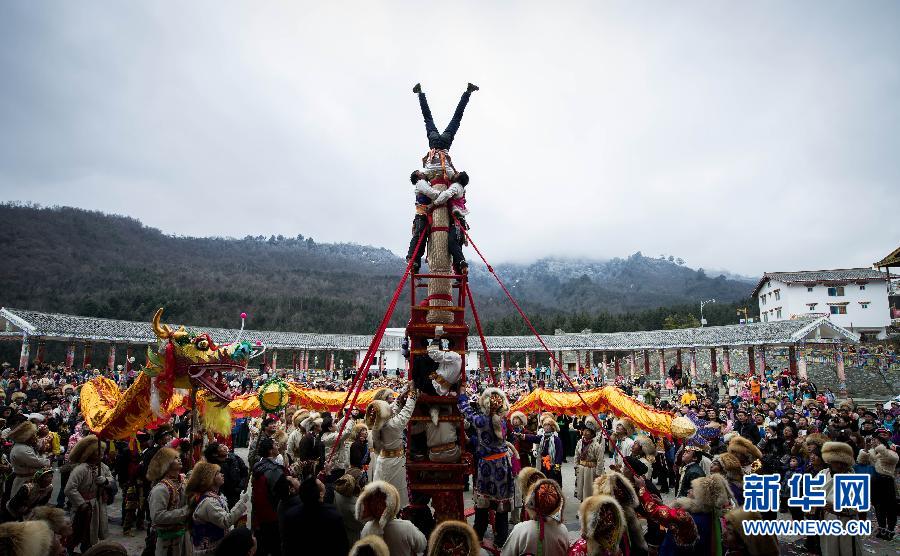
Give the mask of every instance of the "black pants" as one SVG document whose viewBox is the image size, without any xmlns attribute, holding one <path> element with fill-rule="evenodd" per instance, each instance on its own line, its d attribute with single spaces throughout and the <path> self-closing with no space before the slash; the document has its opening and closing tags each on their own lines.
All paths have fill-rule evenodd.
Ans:
<svg viewBox="0 0 900 556">
<path fill-rule="evenodd" d="M 253 531 L 255 537 L 257 542 L 257 549 L 256 554 L 259 556 L 281 556 L 282 552 L 281 541 L 278 522 L 264 523 L 258 528 Z"/>
<path fill-rule="evenodd" d="M 425 94 L 420 92 L 418 95 L 421 109 L 425 124 L 427 137 L 429 142 L 429 148 L 449 149 L 459 128 L 464 111 L 470 97 L 470 92 L 464 92 L 458 104 L 452 119 L 445 129 L 443 133 L 439 133 L 435 125 Z"/>
<path fill-rule="evenodd" d="M 879 528 L 893 534 L 897 521 L 897 502 L 894 495 L 894 478 L 878 473 L 873 476 L 871 487 L 872 491 L 872 503 L 874 507 Z"/>
<path fill-rule="evenodd" d="M 509 517 L 508 512 L 495 512 L 495 531 L 494 546 L 498 547 L 502 547 L 508 537 L 509 529 Z M 474 529 L 479 539 L 482 540 L 489 524 L 489 508 L 475 508 Z"/>
<path fill-rule="evenodd" d="M 414 218 L 412 226 L 412 235 L 409 246 L 407 255 L 407 259 L 413 259 L 414 263 L 414 270 L 421 266 L 421 259 L 425 252 L 429 232 L 426 231 L 418 250 L 415 249 L 423 230 L 428 230 L 428 221 L 427 216 L 417 214 Z M 459 227 L 452 223 L 448 235 L 448 250 L 451 257 L 455 272 L 462 272 L 462 266 L 467 266 L 462 250 L 463 234 Z"/>
</svg>

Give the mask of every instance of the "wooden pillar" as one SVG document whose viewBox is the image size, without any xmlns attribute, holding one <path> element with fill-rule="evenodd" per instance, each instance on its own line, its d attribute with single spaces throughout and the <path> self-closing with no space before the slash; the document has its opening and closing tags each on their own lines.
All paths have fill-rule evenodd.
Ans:
<svg viewBox="0 0 900 556">
<path fill-rule="evenodd" d="M 602 350 L 601 355 L 601 376 L 602 384 L 606 382 L 608 374 L 608 367 L 607 352 Z"/>
<path fill-rule="evenodd" d="M 37 364 L 41 364 L 44 362 L 45 354 L 46 349 L 44 340 L 40 339 L 37 343 L 37 351 L 35 361 Z"/>
<path fill-rule="evenodd" d="M 23 369 L 27 370 L 29 365 L 31 347 L 29 338 L 27 334 L 23 332 L 23 336 L 21 348 L 20 352 L 19 369 Z"/>
<path fill-rule="evenodd" d="M 115 372 L 116 347 L 114 343 L 109 344 L 107 363 L 106 368 L 111 372 Z"/>
<path fill-rule="evenodd" d="M 665 349 L 658 349 L 659 365 L 659 374 L 660 382 L 664 383 L 666 379 L 666 372 Z"/>
<path fill-rule="evenodd" d="M 92 345 L 89 341 L 84 344 L 84 349 L 82 367 L 84 369 L 89 369 L 91 365 L 92 351 Z"/>
<path fill-rule="evenodd" d="M 75 342 L 70 342 L 67 347 L 66 351 L 65 360 L 65 368 L 70 371 L 73 368 L 75 355 Z"/>
<path fill-rule="evenodd" d="M 692 347 L 689 351 L 689 362 L 690 374 L 692 379 L 697 379 L 697 368 L 696 353 L 696 349 Z"/>
<path fill-rule="evenodd" d="M 291 365 L 292 371 L 296 372 L 298 369 L 298 355 L 296 350 L 292 350 L 291 353 Z"/>
<path fill-rule="evenodd" d="M 719 379 L 718 373 L 718 369 L 717 354 L 716 348 L 712 347 L 714 348 L 710 348 L 711 371 L 712 377 L 715 381 Z"/>
<path fill-rule="evenodd" d="M 836 366 L 836 371 L 838 382 L 839 395 L 843 398 L 847 398 L 848 392 L 846 381 L 845 367 L 841 343 L 839 342 L 834 345 L 834 354 Z"/>
<path fill-rule="evenodd" d="M 680 348 L 676 350 L 676 359 L 675 363 L 677 368 L 680 370 L 684 369 L 683 368 L 682 359 L 682 352 Z"/>
<path fill-rule="evenodd" d="M 126 345 L 125 364 L 125 370 L 126 376 L 130 374 L 133 368 L 132 357 L 133 359 L 133 346 L 129 345 Z"/>
<path fill-rule="evenodd" d="M 614 364 L 615 376 L 617 377 L 621 376 L 620 361 L 620 359 L 617 354 L 614 353 Z"/>
<path fill-rule="evenodd" d="M 726 345 L 723 349 L 723 365 L 724 371 L 726 375 L 730 375 L 731 373 L 730 352 L 730 348 Z"/>
<path fill-rule="evenodd" d="M 380 350 L 379 353 L 379 370 L 383 372 L 385 371 L 386 367 L 385 354 L 385 350 Z"/>
<path fill-rule="evenodd" d="M 792 374 L 796 374 L 798 370 L 797 367 L 797 363 L 796 350 L 795 346 L 789 346 L 788 351 L 789 366 L 789 370 Z"/>
<path fill-rule="evenodd" d="M 748 346 L 747 350 L 748 354 L 748 359 L 750 375 L 755 376 L 756 374 L 756 366 L 755 355 L 753 346 Z"/>
<path fill-rule="evenodd" d="M 765 345 L 760 345 L 759 347 L 760 371 L 760 377 L 764 380 L 765 376 L 766 362 L 765 351 Z"/>
<path fill-rule="evenodd" d="M 804 380 L 808 378 L 807 364 L 804 351 L 804 345 L 801 343 L 800 348 L 797 352 L 797 370 L 799 378 Z"/>
<path fill-rule="evenodd" d="M 635 352 L 632 350 L 629 354 L 629 378 L 633 378 L 636 372 Z"/>
<path fill-rule="evenodd" d="M 644 367 L 644 372 L 645 376 L 649 376 L 650 374 L 650 358 L 649 351 L 645 349 L 644 351 L 643 349 Z"/>
<path fill-rule="evenodd" d="M 278 351 L 273 349 L 271 355 L 271 367 L 273 371 L 277 369 L 278 361 Z"/>
</svg>

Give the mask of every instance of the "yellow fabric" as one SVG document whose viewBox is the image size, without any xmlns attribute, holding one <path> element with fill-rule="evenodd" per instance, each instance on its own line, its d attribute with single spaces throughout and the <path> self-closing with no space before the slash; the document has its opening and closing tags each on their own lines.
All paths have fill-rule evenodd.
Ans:
<svg viewBox="0 0 900 556">
<path fill-rule="evenodd" d="M 286 382 L 289 389 L 289 404 L 315 411 L 328 411 L 333 412 L 340 409 L 347 395 L 346 391 L 338 391 L 316 390 L 302 387 L 293 382 Z M 236 398 L 228 406 L 235 417 L 250 414 L 257 414 L 260 410 L 257 394 L 254 393 Z M 365 408 L 373 399 L 378 389 L 361 391 L 357 400 L 356 407 Z"/>
<path fill-rule="evenodd" d="M 177 392 L 173 393 L 166 407 L 162 408 L 163 418 L 158 419 L 153 415 L 150 405 L 150 377 L 141 371 L 133 384 L 123 392 L 114 381 L 103 377 L 96 377 L 83 385 L 80 396 L 81 411 L 89 428 L 101 438 L 113 440 L 129 439 L 135 436 L 138 431 L 154 427 L 160 422 L 167 422 L 170 414 L 185 403 L 184 397 Z"/>
<path fill-rule="evenodd" d="M 681 405 L 686 406 L 693 402 L 697 402 L 697 396 L 692 392 L 685 392 L 681 397 L 680 401 Z"/>
<path fill-rule="evenodd" d="M 602 388 L 583 391 L 581 395 L 590 407 L 586 409 L 576 393 L 554 391 L 538 388 L 529 393 L 510 408 L 510 412 L 517 411 L 528 413 L 534 413 L 546 411 L 575 416 L 585 416 L 594 413 L 610 413 L 618 417 L 628 417 L 634 421 L 636 427 L 654 434 L 671 435 L 676 431 L 683 433 L 680 429 L 673 430 L 672 425 L 674 414 L 653 408 L 628 396 L 614 386 L 607 386 Z"/>
</svg>

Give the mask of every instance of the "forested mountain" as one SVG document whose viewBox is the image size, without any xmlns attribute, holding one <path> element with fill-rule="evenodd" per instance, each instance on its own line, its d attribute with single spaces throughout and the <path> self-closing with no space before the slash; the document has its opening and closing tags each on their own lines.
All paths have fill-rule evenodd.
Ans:
<svg viewBox="0 0 900 556">
<path fill-rule="evenodd" d="M 240 311 L 251 313 L 251 328 L 343 333 L 373 333 L 405 266 L 402 258 L 385 249 L 354 244 L 323 244 L 306 237 L 260 236 L 237 239 L 169 236 L 132 218 L 66 207 L 42 208 L 17 204 L 0 204 L 0 262 L 0 306 L 126 319 L 149 318 L 157 307 L 165 306 L 168 320 L 214 326 L 236 326 Z M 720 276 L 712 277 L 664 258 L 649 258 L 637 253 L 627 258 L 598 261 L 543 259 L 528 265 L 502 264 L 494 266 L 543 332 L 591 328 L 595 331 L 660 328 L 671 314 L 696 312 L 699 299 L 717 298 L 719 304 L 708 307 L 710 324 L 735 321 L 734 304 L 748 295 L 753 283 Z M 487 331 L 499 333 L 521 332 L 521 324 L 493 279 L 474 259 L 470 254 L 472 289 Z M 402 327 L 408 317 L 406 291 L 391 324 Z"/>
</svg>

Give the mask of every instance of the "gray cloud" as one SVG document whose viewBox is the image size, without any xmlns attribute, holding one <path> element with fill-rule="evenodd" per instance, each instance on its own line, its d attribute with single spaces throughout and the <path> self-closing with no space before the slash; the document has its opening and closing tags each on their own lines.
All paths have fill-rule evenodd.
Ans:
<svg viewBox="0 0 900 556">
<path fill-rule="evenodd" d="M 468 193 L 473 237 L 493 260 L 523 260 L 553 254 L 602 258 L 635 252 L 676 254 L 691 264 L 753 274 L 771 270 L 867 265 L 896 246 L 900 222 L 895 216 L 900 166 L 896 162 L 900 88 L 900 7 L 894 2 L 696 3 L 574 3 L 468 2 L 430 5 L 420 2 L 193 2 L 189 3 L 7 2 L 0 21 L 0 191 L 2 198 L 79 206 L 132 215 L 167 232 L 192 235 L 303 234 L 324 241 L 357 241 L 404 251 L 411 217 L 411 191 L 406 178 L 427 147 L 411 84 L 422 81 L 440 126 L 447 121 L 467 80 L 479 83 L 453 149 L 455 162 L 474 177 Z"/>
</svg>

